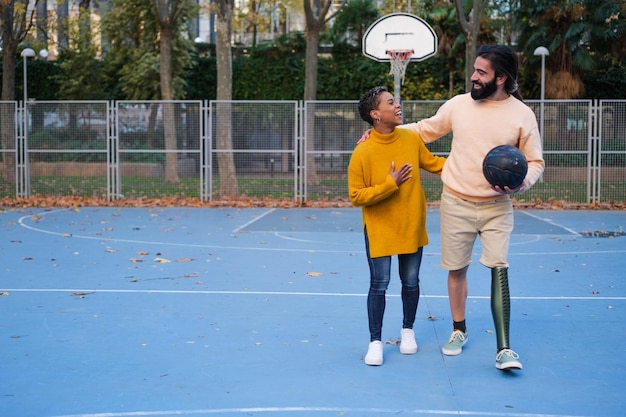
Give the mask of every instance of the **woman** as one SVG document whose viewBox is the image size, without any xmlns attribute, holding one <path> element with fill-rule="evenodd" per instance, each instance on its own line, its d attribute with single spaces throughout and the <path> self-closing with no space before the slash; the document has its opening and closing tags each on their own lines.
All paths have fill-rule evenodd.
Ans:
<svg viewBox="0 0 626 417">
<path fill-rule="evenodd" d="M 348 185 L 351 202 L 356 206 L 361 206 L 367 257 L 370 270 L 370 284 L 367 301 L 370 336 L 370 343 L 364 360 L 367 365 L 383 365 L 382 325 L 385 308 L 386 291 L 390 282 L 391 256 L 398 255 L 399 273 L 402 285 L 401 296 L 403 307 L 403 320 L 401 332 L 400 353 L 413 355 L 418 349 L 413 329 L 419 298 L 419 272 L 423 248 L 428 242 L 426 228 L 426 200 L 420 181 L 419 168 L 439 175 L 443 168 L 446 158 L 434 156 L 425 146 L 421 138 L 413 131 L 395 128 L 402 124 L 402 114 L 400 106 L 385 87 L 375 87 L 366 93 L 359 102 L 359 112 L 363 120 L 374 126 L 369 139 L 354 150 L 348 168 Z"/>
</svg>

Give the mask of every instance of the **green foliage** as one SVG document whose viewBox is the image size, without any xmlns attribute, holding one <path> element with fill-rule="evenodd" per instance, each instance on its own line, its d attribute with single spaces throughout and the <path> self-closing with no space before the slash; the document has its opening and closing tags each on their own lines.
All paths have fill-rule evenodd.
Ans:
<svg viewBox="0 0 626 417">
<path fill-rule="evenodd" d="M 72 35 L 76 40 L 69 49 L 62 51 L 58 61 L 46 61 L 36 58 L 28 61 L 29 97 L 51 100 L 155 100 L 160 98 L 158 25 L 154 15 L 153 0 L 112 0 L 103 6 L 101 30 L 105 44 L 101 55 L 93 48 L 81 47 L 90 37 L 76 25 Z M 490 10 L 502 19 L 510 12 L 515 29 L 520 32 L 518 51 L 521 57 L 520 90 L 525 98 L 539 98 L 541 60 L 532 53 L 536 46 L 545 45 L 551 52 L 548 61 L 562 56 L 579 74 L 585 86 L 585 98 L 623 98 L 626 80 L 625 46 L 626 24 L 623 0 L 585 0 L 564 4 L 556 0 L 521 0 L 518 7 L 510 10 L 506 1 L 491 3 Z M 379 11 L 372 0 L 350 0 L 338 16 L 326 37 L 334 42 L 332 48 L 319 56 L 317 100 L 356 100 L 372 86 L 382 84 L 393 88 L 393 76 L 389 75 L 389 64 L 366 59 L 361 52 L 360 35 L 385 7 L 391 7 L 391 1 L 384 1 Z M 237 100 L 300 100 L 304 97 L 306 40 L 301 32 L 292 32 L 250 49 L 239 47 L 233 49 L 233 98 Z M 451 82 L 453 95 L 464 91 L 464 40 L 459 31 L 454 6 L 448 2 L 438 0 L 416 6 L 420 16 L 431 24 L 438 37 L 438 55 L 424 61 L 409 63 L 401 93 L 402 98 L 408 100 L 448 99 Z M 173 44 L 173 68 L 178 75 L 174 80 L 175 99 L 211 100 L 216 98 L 217 73 L 214 44 L 190 44 L 186 23 L 193 12 L 190 5 Z M 495 20 L 494 14 L 486 13 L 485 36 L 492 37 L 496 28 L 510 23 Z M 19 98 L 22 84 L 21 65 L 16 65 L 16 91 Z M 395 11 L 400 11 L 408 3 L 399 2 Z M 564 44 L 570 50 L 559 53 Z"/>
<path fill-rule="evenodd" d="M 68 48 L 60 52 L 58 64 L 59 70 L 52 78 L 60 85 L 57 97 L 62 100 L 78 100 L 101 99 L 107 98 L 102 87 L 102 68 L 97 58 L 98 48 L 92 40 L 91 28 L 89 24 L 89 15 L 80 15 L 77 20 L 68 21 L 68 28 L 72 41 Z"/>
<path fill-rule="evenodd" d="M 268 100 L 301 99 L 303 95 L 304 83 L 304 57 L 305 43 L 302 34 L 297 33 L 287 36 L 279 37 L 274 47 L 266 46 L 260 46 L 254 49 L 250 55 L 240 55 L 235 58 L 233 64 L 233 98 L 237 100 Z"/>
<path fill-rule="evenodd" d="M 380 15 L 375 2 L 372 0 L 350 0 L 344 7 L 337 17 L 330 31 L 330 41 L 334 44 L 346 43 L 360 47 L 364 33 L 366 32 L 368 28 Z"/>
<path fill-rule="evenodd" d="M 74 128 L 50 128 L 37 130 L 29 134 L 29 143 L 34 152 L 29 153 L 31 162 L 106 162 L 106 142 L 102 139 L 98 139 L 97 132 L 87 127 L 76 127 Z M 60 153 L 44 152 L 47 150 L 71 150 L 74 152 Z"/>
<path fill-rule="evenodd" d="M 606 55 L 599 59 L 598 68 L 602 69 L 598 71 L 587 71 L 583 73 L 582 78 L 585 85 L 586 98 L 595 99 L 624 99 L 624 92 L 626 92 L 626 58 L 620 61 L 608 55 Z"/>
<path fill-rule="evenodd" d="M 123 93 L 126 99 L 149 100 L 159 99 L 161 94 L 159 66 L 159 24 L 154 0 L 112 0 L 101 21 L 102 32 L 108 43 L 105 55 L 106 67 L 116 72 L 106 77 L 109 82 L 115 79 L 115 74 L 120 78 L 120 84 L 112 87 L 114 91 Z M 184 98 L 186 92 L 184 74 L 192 64 L 191 59 L 192 42 L 186 34 L 186 30 L 189 19 L 197 12 L 197 5 L 190 1 L 184 1 L 180 3 L 181 9 L 172 25 L 172 49 L 171 53 L 172 89 L 175 97 Z M 157 77 L 154 76 L 156 70 Z"/>
<path fill-rule="evenodd" d="M 132 100 L 159 100 L 161 93 L 160 85 L 159 56 L 153 51 L 142 52 L 137 50 L 131 53 L 135 59 L 122 67 L 119 72 L 121 84 L 121 89 L 127 99 Z"/>
</svg>

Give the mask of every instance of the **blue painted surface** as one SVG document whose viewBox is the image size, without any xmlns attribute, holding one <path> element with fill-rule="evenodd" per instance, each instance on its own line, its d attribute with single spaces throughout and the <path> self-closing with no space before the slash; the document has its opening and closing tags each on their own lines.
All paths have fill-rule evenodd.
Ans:
<svg viewBox="0 0 626 417">
<path fill-rule="evenodd" d="M 582 231 L 624 231 L 626 212 L 517 210 L 510 256 L 510 286 L 512 298 L 511 342 L 524 365 L 524 371 L 508 373 L 495 370 L 495 339 L 489 304 L 489 271 L 478 263 L 479 244 L 469 273 L 470 295 L 466 314 L 470 339 L 460 357 L 445 357 L 439 353 L 452 328 L 446 294 L 446 273 L 439 266 L 439 230 L 437 209 L 428 211 L 429 244 L 421 268 L 422 293 L 415 330 L 420 347 L 417 355 L 400 355 L 397 344 L 401 321 L 398 277 L 391 280 L 384 326 L 385 361 L 382 367 L 367 367 L 362 361 L 369 340 L 365 304 L 368 280 L 359 209 L 295 209 L 83 208 L 79 210 L 11 210 L 1 213 L 0 338 L 0 417 L 110 416 L 377 416 L 406 415 L 429 416 L 622 416 L 626 402 L 622 386 L 626 371 L 623 363 L 626 311 L 626 237 L 584 238 Z"/>
</svg>

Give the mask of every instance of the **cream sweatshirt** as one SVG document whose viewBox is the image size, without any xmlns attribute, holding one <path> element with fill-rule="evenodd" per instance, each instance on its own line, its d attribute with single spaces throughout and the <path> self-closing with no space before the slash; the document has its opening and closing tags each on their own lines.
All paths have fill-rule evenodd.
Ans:
<svg viewBox="0 0 626 417">
<path fill-rule="evenodd" d="M 542 144 L 535 115 L 533 111 L 521 101 L 512 96 L 505 100 L 498 101 L 488 100 L 475 100 L 468 93 L 455 96 L 442 105 L 434 116 L 418 122 L 399 126 L 414 131 L 427 143 L 433 142 L 448 133 L 453 132 L 451 149 L 442 173 L 442 180 L 445 189 L 462 198 L 471 201 L 488 201 L 503 196 L 493 190 L 483 175 L 482 167 L 483 159 L 492 148 L 499 145 L 512 145 L 518 147 L 526 156 L 528 163 L 528 172 L 519 192 L 527 191 L 542 175 L 545 165 L 542 153 Z"/>
</svg>

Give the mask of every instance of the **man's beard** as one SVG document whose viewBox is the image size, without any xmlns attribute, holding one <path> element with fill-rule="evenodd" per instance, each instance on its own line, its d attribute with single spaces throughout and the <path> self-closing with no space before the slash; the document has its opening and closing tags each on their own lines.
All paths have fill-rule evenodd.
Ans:
<svg viewBox="0 0 626 417">
<path fill-rule="evenodd" d="M 474 83 L 472 86 L 471 93 L 471 97 L 475 100 L 481 100 L 487 98 L 497 91 L 496 79 L 494 76 L 494 79 L 486 84 L 478 83 L 481 87 L 480 89 L 475 89 Z"/>
</svg>

